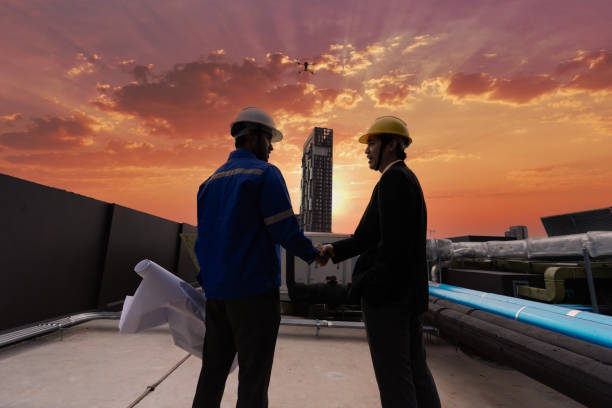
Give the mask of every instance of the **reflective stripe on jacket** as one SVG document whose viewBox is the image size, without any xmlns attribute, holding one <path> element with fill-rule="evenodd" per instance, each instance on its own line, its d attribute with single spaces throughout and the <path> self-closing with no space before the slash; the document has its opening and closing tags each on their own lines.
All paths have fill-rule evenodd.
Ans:
<svg viewBox="0 0 612 408">
<path fill-rule="evenodd" d="M 280 256 L 279 243 L 288 251 L 310 263 L 315 259 L 317 251 L 301 229 L 294 214 L 285 182 L 277 167 L 259 159 L 249 150 L 239 149 L 231 153 L 227 162 L 200 186 L 197 197 L 198 235 L 195 248 L 200 268 L 198 279 L 207 297 L 214 299 L 232 299 L 257 295 L 281 285 Z"/>
</svg>

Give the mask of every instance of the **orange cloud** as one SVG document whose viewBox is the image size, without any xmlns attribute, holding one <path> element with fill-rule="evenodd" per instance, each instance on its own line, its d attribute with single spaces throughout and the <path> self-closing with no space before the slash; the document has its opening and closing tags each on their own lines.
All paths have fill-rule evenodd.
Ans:
<svg viewBox="0 0 612 408">
<path fill-rule="evenodd" d="M 95 132 L 92 127 L 98 122 L 81 113 L 77 113 L 68 118 L 56 117 L 35 118 L 32 125 L 26 130 L 17 132 L 8 132 L 0 134 L 0 145 L 7 147 L 18 149 L 67 149 L 82 146 L 86 146 L 92 143 L 92 139 Z"/>
<path fill-rule="evenodd" d="M 535 75 L 533 76 L 521 76 L 509 80 L 499 78 L 495 80 L 492 86 L 492 91 L 489 97 L 490 100 L 505 101 L 520 104 L 528 103 L 539 97 L 554 91 L 559 88 L 559 83 L 547 75 Z"/>
<path fill-rule="evenodd" d="M 499 78 L 495 78 L 485 73 L 479 73 L 465 74 L 461 72 L 454 74 L 450 77 L 446 93 L 459 99 L 469 96 L 479 96 L 486 100 L 522 104 L 528 103 L 559 88 L 560 84 L 548 75 L 528 75 L 518 76 L 511 79 Z"/>
<path fill-rule="evenodd" d="M 11 126 L 16 122 L 22 119 L 22 115 L 19 113 L 13 113 L 15 114 L 5 115 L 0 117 L 0 123 L 2 123 Z"/>
<path fill-rule="evenodd" d="M 383 107 L 392 108 L 406 104 L 412 91 L 410 80 L 414 76 L 409 74 L 389 74 L 378 78 L 365 81 L 365 92 L 375 103 L 375 107 Z"/>
<path fill-rule="evenodd" d="M 587 91 L 593 91 L 612 90 L 612 52 L 601 51 L 597 54 L 593 53 L 584 56 L 577 60 L 575 67 L 584 69 L 584 71 L 575 75 L 567 86 L 569 88 Z"/>
<path fill-rule="evenodd" d="M 465 74 L 461 72 L 455 74 L 450 77 L 447 89 L 447 94 L 462 98 L 469 95 L 481 95 L 490 92 L 494 80 L 491 76 L 485 73 L 479 73 Z"/>
<path fill-rule="evenodd" d="M 422 35 L 414 37 L 413 43 L 406 47 L 402 52 L 402 54 L 406 54 L 410 53 L 414 51 L 418 48 L 426 46 L 434 43 L 444 38 L 444 35 L 433 36 L 426 34 L 427 35 Z"/>
<path fill-rule="evenodd" d="M 382 41 L 367 45 L 360 49 L 356 49 L 352 44 L 332 44 L 327 52 L 318 56 L 314 59 L 316 71 L 324 70 L 336 74 L 348 76 L 353 76 L 372 67 L 374 63 L 381 61 L 390 51 L 394 51 L 400 44 L 401 40 L 401 36 L 394 36 Z M 419 41 L 428 43 L 430 37 L 426 36 L 416 37 Z M 420 47 L 426 43 L 419 43 Z"/>
<path fill-rule="evenodd" d="M 523 104 L 529 103 L 543 96 L 564 89 L 580 91 L 607 91 L 612 90 L 612 53 L 604 50 L 588 53 L 581 51 L 577 57 L 559 64 L 555 70 L 555 74 L 560 77 L 573 73 L 571 79 L 563 81 L 547 74 L 533 75 L 523 74 L 510 79 L 494 77 L 486 73 L 455 73 L 446 79 L 447 85 L 446 94 L 458 99 L 469 97 L 476 97 L 481 100 Z"/>
<path fill-rule="evenodd" d="M 584 50 L 578 50 L 578 56 L 574 58 L 562 62 L 556 67 L 555 72 L 556 74 L 561 75 L 577 71 L 578 70 L 588 68 L 592 61 L 596 59 L 603 53 L 606 51 L 594 51 L 588 52 Z"/>
<path fill-rule="evenodd" d="M 83 53 L 78 53 L 76 58 L 77 60 L 77 64 L 67 72 L 68 76 L 73 77 L 78 76 L 85 73 L 94 73 L 96 66 L 101 62 L 101 58 L 98 54 L 93 54 L 87 55 Z"/>
<path fill-rule="evenodd" d="M 258 106 L 272 113 L 280 111 L 304 116 L 311 116 L 335 107 L 352 108 L 361 98 L 353 89 L 318 88 L 306 82 L 292 82 L 290 79 L 296 65 L 286 56 L 280 53 L 268 54 L 264 63 L 259 65 L 253 58 L 246 58 L 240 63 L 225 62 L 220 59 L 224 53 L 215 53 L 218 58 L 178 65 L 155 81 L 147 82 L 148 74 L 143 71 L 139 83 L 132 83 L 112 89 L 106 86 L 98 86 L 98 98 L 92 103 L 103 111 L 117 112 L 141 119 L 155 134 L 178 138 L 200 139 L 214 135 L 227 134 L 230 122 L 238 111 L 245 106 Z"/>
<path fill-rule="evenodd" d="M 153 67 L 152 63 L 147 65 L 136 65 L 132 70 L 132 75 L 133 73 L 135 79 L 138 83 L 143 84 L 148 83 L 148 79 L 151 74 L 151 70 Z"/>
<path fill-rule="evenodd" d="M 37 153 L 5 156 L 4 158 L 7 162 L 24 165 L 44 166 L 50 168 L 59 168 L 63 169 L 74 168 L 94 169 L 130 167 L 151 168 L 170 168 L 177 169 L 199 167 L 206 165 L 210 165 L 213 154 L 217 151 L 206 146 L 193 146 L 187 142 L 164 148 L 156 148 L 152 143 L 144 142 L 114 140 L 108 142 L 103 150 L 75 152 L 47 153 Z M 230 141 L 228 138 L 224 154 L 230 151 Z"/>
</svg>

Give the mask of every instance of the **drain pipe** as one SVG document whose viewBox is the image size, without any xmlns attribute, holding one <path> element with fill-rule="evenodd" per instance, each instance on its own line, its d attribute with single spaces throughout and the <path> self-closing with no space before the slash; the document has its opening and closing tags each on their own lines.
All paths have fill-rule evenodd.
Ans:
<svg viewBox="0 0 612 408">
<path fill-rule="evenodd" d="M 50 321 L 41 322 L 31 326 L 11 331 L 0 335 L 0 348 L 18 342 L 50 333 L 79 324 L 99 319 L 119 319 L 121 313 L 115 312 L 86 312 Z"/>
<path fill-rule="evenodd" d="M 599 314 L 599 307 L 597 299 L 593 276 L 591 268 L 591 264 L 588 249 L 585 244 L 583 246 L 583 255 L 585 263 L 585 269 L 590 298 L 592 304 L 592 308 L 595 313 Z"/>
<path fill-rule="evenodd" d="M 523 306 L 494 299 L 489 299 L 470 294 L 445 290 L 430 284 L 429 290 L 431 295 L 503 316 L 515 320 L 560 333 L 589 342 L 612 348 L 612 326 L 605 324 L 589 321 L 555 313 L 533 307 Z"/>
<path fill-rule="evenodd" d="M 493 299 L 522 306 L 526 306 L 566 316 L 574 317 L 588 321 L 599 323 L 612 326 L 612 316 L 603 315 L 575 309 L 569 309 L 551 304 L 543 303 L 520 298 L 517 298 L 490 293 L 444 284 L 429 283 L 437 288 L 460 293 L 464 293 L 488 299 Z"/>
<path fill-rule="evenodd" d="M 52 321 L 38 323 L 31 326 L 7 332 L 0 334 L 0 348 L 29 339 L 52 333 L 59 330 L 94 320 L 103 319 L 107 319 L 120 320 L 120 312 L 89 312 L 75 315 Z M 315 328 L 317 337 L 321 328 L 338 328 L 365 329 L 364 322 L 338 321 L 303 319 L 285 318 L 281 318 L 280 325 L 288 326 L 309 327 Z"/>
</svg>

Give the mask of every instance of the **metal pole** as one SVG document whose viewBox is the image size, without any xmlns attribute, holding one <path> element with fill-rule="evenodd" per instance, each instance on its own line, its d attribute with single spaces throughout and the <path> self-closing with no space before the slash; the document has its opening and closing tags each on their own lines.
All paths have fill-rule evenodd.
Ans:
<svg viewBox="0 0 612 408">
<path fill-rule="evenodd" d="M 598 304 L 592 272 L 590 258 L 587 247 L 583 247 L 583 253 L 585 264 L 585 269 L 587 280 L 593 311 L 595 313 L 600 313 L 599 310 Z"/>
</svg>

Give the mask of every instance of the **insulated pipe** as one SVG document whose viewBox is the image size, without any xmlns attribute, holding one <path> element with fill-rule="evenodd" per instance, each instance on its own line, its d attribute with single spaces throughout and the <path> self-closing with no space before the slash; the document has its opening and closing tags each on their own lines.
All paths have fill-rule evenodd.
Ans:
<svg viewBox="0 0 612 408">
<path fill-rule="evenodd" d="M 466 346 L 477 354 L 511 367 L 589 407 L 609 408 L 612 400 L 612 366 L 581 354 L 570 351 L 561 346 L 547 342 L 545 339 L 534 339 L 528 334 L 511 327 L 502 327 L 492 322 L 482 320 L 471 313 L 466 314 L 456 309 L 430 302 L 429 311 L 425 313 L 426 321 L 439 327 L 441 336 L 454 344 Z M 536 327 L 532 327 L 553 336 L 564 337 L 568 340 L 580 341 Z M 468 309 L 464 306 L 455 304 L 454 307 Z M 512 320 L 497 316 L 512 323 Z M 609 354 L 609 349 L 605 348 L 604 351 Z M 516 325 L 525 325 L 515 321 Z"/>
<path fill-rule="evenodd" d="M 475 308 L 487 311 L 526 323 L 564 334 L 576 338 L 607 347 L 612 349 L 612 326 L 563 315 L 531 307 L 523 306 L 499 300 L 485 298 L 471 294 L 446 290 L 430 285 L 429 290 L 431 295 L 449 300 Z"/>
<path fill-rule="evenodd" d="M 467 306 L 445 299 L 438 298 L 430 296 L 430 308 L 434 305 L 449 310 L 453 310 L 494 325 L 508 329 L 550 345 L 558 347 L 609 365 L 612 370 L 612 354 L 609 348 L 564 335 L 536 326 L 514 320 L 482 310 L 477 310 Z"/>
<path fill-rule="evenodd" d="M 569 310 L 566 308 L 554 305 L 517 298 L 495 294 L 444 284 L 438 284 L 432 283 L 429 285 L 433 285 L 438 288 L 454 292 L 464 293 L 488 299 L 493 299 L 522 306 L 526 306 L 558 314 L 563 315 L 612 326 L 612 317 L 574 309 Z"/>
</svg>

